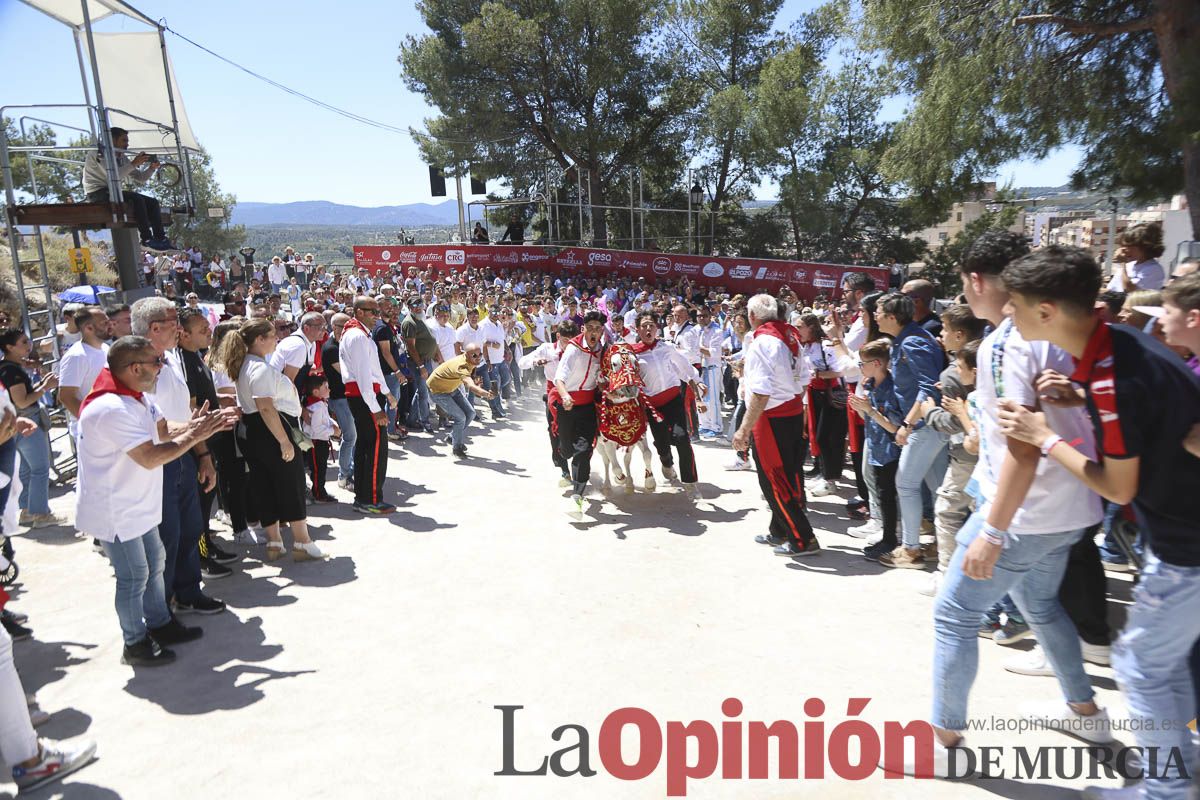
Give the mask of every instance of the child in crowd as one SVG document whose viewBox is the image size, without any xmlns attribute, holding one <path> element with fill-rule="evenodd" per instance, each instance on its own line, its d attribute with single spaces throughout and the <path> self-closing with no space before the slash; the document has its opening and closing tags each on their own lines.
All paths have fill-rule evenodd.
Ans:
<svg viewBox="0 0 1200 800">
<path fill-rule="evenodd" d="M 302 430 L 313 440 L 313 446 L 308 453 L 308 468 L 312 483 L 311 495 L 314 502 L 321 503 L 337 502 L 328 493 L 325 487 L 326 475 L 330 452 L 330 439 L 336 434 L 340 433 L 336 424 L 331 418 L 328 402 L 330 391 L 328 380 L 322 373 L 310 373 L 307 377 L 305 386 L 306 406 Z"/>
<path fill-rule="evenodd" d="M 965 489 L 977 462 L 977 456 L 967 452 L 964 446 L 965 430 L 957 417 L 944 407 L 938 407 L 932 399 L 926 399 L 922 409 L 926 425 L 950 436 L 950 465 L 938 490 L 935 508 L 936 547 L 938 566 L 923 594 L 935 596 L 955 548 L 955 537 L 973 509 L 973 501 Z M 942 316 L 943 329 L 940 336 L 943 347 L 953 361 L 940 375 L 944 406 L 947 399 L 961 401 L 973 390 L 975 357 L 986 324 L 974 315 L 965 303 L 946 308 Z M 958 355 L 964 355 L 971 375 L 968 382 Z M 966 354 L 967 346 L 973 343 L 975 347 Z"/>
<path fill-rule="evenodd" d="M 898 499 L 896 487 L 896 477 L 899 464 L 900 448 L 893 438 L 904 416 L 894 391 L 893 380 L 888 368 L 891 348 L 889 339 L 881 338 L 867 343 L 859 351 L 859 365 L 868 393 L 866 398 L 850 394 L 849 401 L 854 409 L 865 421 L 865 434 L 869 443 L 869 459 L 874 472 L 882 521 L 882 539 L 863 549 L 866 560 L 878 561 L 880 557 L 891 552 L 897 547 Z"/>
</svg>

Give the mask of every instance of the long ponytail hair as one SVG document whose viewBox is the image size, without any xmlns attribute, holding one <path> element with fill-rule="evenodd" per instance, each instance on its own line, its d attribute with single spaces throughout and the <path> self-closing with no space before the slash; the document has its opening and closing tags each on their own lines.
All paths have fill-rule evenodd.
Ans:
<svg viewBox="0 0 1200 800">
<path fill-rule="evenodd" d="M 230 379 L 236 381 L 239 376 L 250 346 L 257 340 L 271 333 L 274 329 L 273 323 L 266 319 L 248 321 L 236 331 L 236 335 L 226 335 L 222 341 L 220 353 L 218 357 Z"/>
</svg>

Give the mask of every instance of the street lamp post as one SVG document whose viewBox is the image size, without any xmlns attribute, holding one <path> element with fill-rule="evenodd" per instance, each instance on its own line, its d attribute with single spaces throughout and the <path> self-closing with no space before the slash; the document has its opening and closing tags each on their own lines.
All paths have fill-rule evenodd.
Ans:
<svg viewBox="0 0 1200 800">
<path fill-rule="evenodd" d="M 699 227 L 700 219 L 700 210 L 703 202 L 704 196 L 703 190 L 697 182 L 693 184 L 689 191 L 689 210 L 694 206 L 696 210 L 695 227 L 695 252 L 700 253 L 700 231 Z M 689 251 L 691 251 L 691 243 L 689 243 Z"/>
</svg>

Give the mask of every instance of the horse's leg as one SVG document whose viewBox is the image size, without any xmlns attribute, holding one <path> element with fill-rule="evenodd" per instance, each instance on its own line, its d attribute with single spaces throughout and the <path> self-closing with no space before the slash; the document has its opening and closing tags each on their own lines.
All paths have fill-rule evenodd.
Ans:
<svg viewBox="0 0 1200 800">
<path fill-rule="evenodd" d="M 623 448 L 625 477 L 624 489 L 627 494 L 633 493 L 634 489 L 634 482 L 632 478 L 631 465 L 633 446 Z"/>
<path fill-rule="evenodd" d="M 639 439 L 638 444 L 643 458 L 645 470 L 644 473 L 644 487 L 647 492 L 653 492 L 656 488 L 656 482 L 653 475 L 652 468 L 652 451 L 647 440 L 649 433 L 648 431 Z"/>
<path fill-rule="evenodd" d="M 600 453 L 604 468 L 604 482 L 603 489 L 606 493 L 611 490 L 610 473 L 610 464 L 612 460 L 612 455 L 611 451 L 612 443 L 602 435 L 598 437 L 597 448 Z"/>
</svg>

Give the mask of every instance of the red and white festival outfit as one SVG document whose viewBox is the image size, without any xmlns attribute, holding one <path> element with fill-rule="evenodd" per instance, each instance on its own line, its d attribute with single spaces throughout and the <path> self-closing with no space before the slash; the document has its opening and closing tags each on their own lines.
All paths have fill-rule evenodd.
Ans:
<svg viewBox="0 0 1200 800">
<path fill-rule="evenodd" d="M 564 461 L 569 463 L 570 475 L 576 494 L 582 494 L 590 478 L 590 462 L 597 435 L 597 422 L 595 400 L 602 350 L 590 350 L 582 333 L 568 342 L 555 371 L 555 382 L 565 386 L 574 405 L 571 409 L 565 409 L 560 398 L 554 398 L 554 413 L 557 423 L 559 452 Z"/>
<path fill-rule="evenodd" d="M 547 342 L 540 345 L 534 350 L 518 359 L 519 369 L 528 370 L 537 366 L 537 362 L 544 360 L 542 367 L 545 380 L 545 392 L 543 399 L 546 404 L 546 419 L 553 463 L 564 475 L 568 473 L 568 464 L 559 451 L 555 403 L 557 391 L 553 381 L 562 353 L 561 349 L 557 343 Z"/>
<path fill-rule="evenodd" d="M 780 540 L 793 540 L 797 548 L 807 548 L 816 537 L 805 513 L 806 499 L 801 468 L 806 454 L 804 392 L 807 381 L 807 365 L 800 349 L 799 335 L 795 328 L 780 321 L 770 321 L 755 330 L 744 360 L 743 384 L 747 393 L 768 396 L 768 402 L 752 431 L 752 448 L 760 485 L 771 512 L 770 535 Z"/>
<path fill-rule="evenodd" d="M 379 360 L 379 350 L 363 324 L 358 319 L 351 319 L 345 326 L 339 345 L 339 361 L 345 387 L 345 394 L 354 420 L 356 435 L 354 454 L 354 467 L 355 503 L 361 505 L 375 505 L 383 502 L 382 487 L 386 476 L 387 456 L 387 443 L 382 430 L 376 423 L 373 415 L 383 410 L 384 394 L 389 394 Z"/>
<path fill-rule="evenodd" d="M 691 439 L 685 393 L 680 386 L 699 379 L 699 372 L 679 349 L 657 340 L 652 346 L 640 342 L 633 346 L 638 356 L 638 365 L 650 405 L 657 411 L 660 419 L 649 418 L 649 425 L 655 448 L 665 469 L 675 464 L 671 448 L 673 443 L 678 452 L 680 480 L 685 484 L 696 483 L 697 473 Z"/>
</svg>

